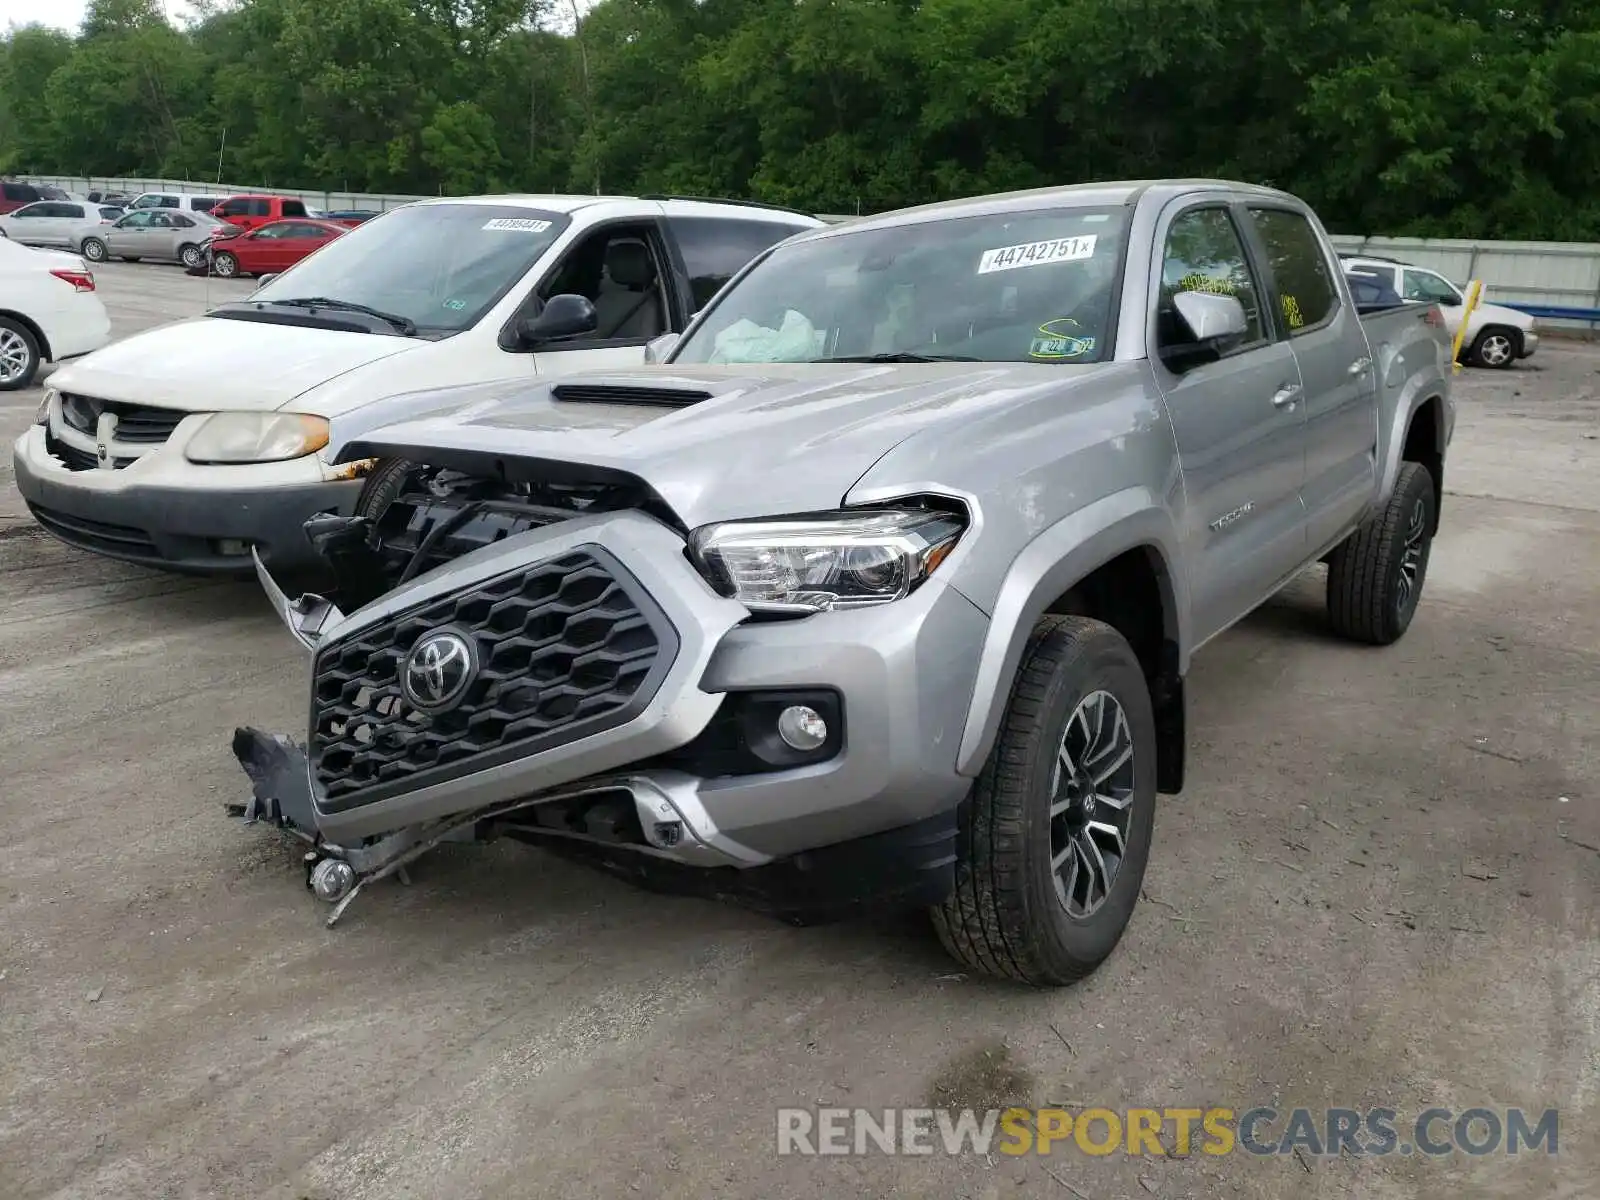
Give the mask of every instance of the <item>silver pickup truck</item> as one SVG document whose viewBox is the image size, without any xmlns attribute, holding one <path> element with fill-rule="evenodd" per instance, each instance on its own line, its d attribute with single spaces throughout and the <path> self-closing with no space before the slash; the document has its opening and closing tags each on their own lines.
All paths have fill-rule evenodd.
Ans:
<svg viewBox="0 0 1600 1200">
<path fill-rule="evenodd" d="M 971 969 L 1041 984 L 1068 984 L 1095 969 L 1117 944 L 1139 897 L 1159 793 L 1178 793 L 1185 773 L 1185 677 L 1192 655 L 1309 566 L 1326 561 L 1329 623 L 1356 642 L 1393 643 L 1414 618 L 1439 517 L 1444 458 L 1453 428 L 1448 340 L 1433 307 L 1359 312 L 1317 217 L 1290 194 L 1227 182 L 1181 180 L 1080 186 L 968 199 L 858 220 L 792 237 L 752 262 L 645 369 L 410 395 L 403 422 L 366 430 L 334 420 L 334 461 L 381 458 L 358 516 L 313 519 L 307 530 L 336 580 L 328 594 L 289 599 L 263 570 L 267 591 L 312 656 L 309 740 L 304 747 L 241 730 L 234 747 L 257 783 L 246 812 L 304 835 L 313 890 L 339 904 L 444 838 L 511 836 L 579 853 L 645 884 L 735 898 L 798 921 L 893 904 L 927 905 L 947 949 Z M 581 333 L 586 301 L 570 296 L 550 306 Z"/>
</svg>

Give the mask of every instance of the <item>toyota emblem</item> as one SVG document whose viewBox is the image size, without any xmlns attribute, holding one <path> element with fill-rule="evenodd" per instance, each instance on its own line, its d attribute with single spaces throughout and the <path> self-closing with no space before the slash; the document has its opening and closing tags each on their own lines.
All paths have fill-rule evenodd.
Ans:
<svg viewBox="0 0 1600 1200">
<path fill-rule="evenodd" d="M 475 647 L 469 639 L 454 631 L 442 630 L 427 634 L 416 642 L 402 665 L 400 684 L 406 699 L 421 710 L 441 710 L 458 701 L 476 675 L 477 667 Z"/>
</svg>

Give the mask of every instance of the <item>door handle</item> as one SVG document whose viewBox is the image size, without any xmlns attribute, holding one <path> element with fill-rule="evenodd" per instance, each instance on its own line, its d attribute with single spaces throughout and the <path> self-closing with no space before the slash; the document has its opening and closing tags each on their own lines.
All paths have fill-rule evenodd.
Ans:
<svg viewBox="0 0 1600 1200">
<path fill-rule="evenodd" d="M 1303 387 L 1299 384 L 1285 384 L 1279 388 L 1272 398 L 1272 402 L 1275 407 L 1292 409 L 1295 403 L 1301 394 Z"/>
<path fill-rule="evenodd" d="M 1372 366 L 1372 359 L 1366 355 L 1353 361 L 1348 368 L 1350 376 L 1359 376 Z"/>
</svg>

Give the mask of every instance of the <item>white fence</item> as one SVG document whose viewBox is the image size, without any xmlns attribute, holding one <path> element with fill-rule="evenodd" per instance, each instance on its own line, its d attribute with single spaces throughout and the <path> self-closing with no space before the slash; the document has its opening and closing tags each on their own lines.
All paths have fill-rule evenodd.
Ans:
<svg viewBox="0 0 1600 1200">
<path fill-rule="evenodd" d="M 1400 238 L 1336 234 L 1333 239 L 1339 251 L 1390 257 L 1432 269 L 1459 283 L 1476 277 L 1486 284 L 1485 300 L 1522 306 L 1584 310 L 1591 315 L 1578 319 L 1560 319 L 1541 315 L 1541 323 L 1594 330 L 1600 327 L 1600 243 L 1557 243 Z M 302 198 L 311 207 L 326 210 L 361 209 L 381 211 L 427 197 L 415 195 L 302 190 L 173 180 L 48 177 L 30 176 L 28 181 L 78 192 L 113 190 L 133 194 L 146 191 L 222 196 L 247 192 L 261 192 Z M 819 213 L 824 221 L 849 219 Z"/>
</svg>

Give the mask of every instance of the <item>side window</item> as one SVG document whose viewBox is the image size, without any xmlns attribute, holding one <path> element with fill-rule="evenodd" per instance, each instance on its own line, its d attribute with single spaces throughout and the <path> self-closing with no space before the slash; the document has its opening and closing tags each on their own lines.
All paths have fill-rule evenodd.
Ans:
<svg viewBox="0 0 1600 1200">
<path fill-rule="evenodd" d="M 1461 298 L 1453 285 L 1434 273 L 1412 269 L 1404 271 L 1404 300 L 1455 305 L 1461 303 Z"/>
<path fill-rule="evenodd" d="M 116 207 L 107 206 L 98 208 L 99 217 L 104 220 L 115 220 L 123 215 L 123 209 Z"/>
<path fill-rule="evenodd" d="M 33 202 L 40 199 L 40 193 L 31 185 L 12 183 L 0 184 L 0 192 L 6 200 Z"/>
<path fill-rule="evenodd" d="M 663 286 L 660 254 L 653 225 L 614 225 L 595 230 L 570 248 L 521 310 L 521 315 L 533 315 L 549 297 L 560 294 L 583 294 L 596 306 L 597 324 L 594 334 L 569 340 L 565 345 L 575 349 L 598 342 L 646 340 L 668 331 L 670 318 Z"/>
<path fill-rule="evenodd" d="M 253 217 L 269 217 L 271 213 L 271 206 L 269 200 L 257 198 L 247 201 L 247 214 Z"/>
<path fill-rule="evenodd" d="M 1206 207 L 1183 212 L 1170 225 L 1163 252 L 1162 271 L 1157 306 L 1157 342 L 1161 351 L 1178 350 L 1192 341 L 1190 333 L 1177 314 L 1173 298 L 1184 291 L 1234 297 L 1243 307 L 1247 325 L 1240 347 L 1259 343 L 1264 337 L 1258 286 L 1249 269 L 1241 239 L 1228 212 L 1222 207 Z"/>
<path fill-rule="evenodd" d="M 705 305 L 728 280 L 753 258 L 772 245 L 801 231 L 806 227 L 775 222 L 703 217 L 670 217 L 668 225 L 678 243 L 689 276 L 696 312 Z"/>
<path fill-rule="evenodd" d="M 1304 216 L 1289 209 L 1250 209 L 1251 218 L 1267 253 L 1285 323 L 1292 337 L 1302 330 L 1318 326 L 1332 314 L 1338 303 L 1338 295 L 1320 240 Z"/>
<path fill-rule="evenodd" d="M 216 205 L 216 198 L 212 197 L 190 197 L 188 207 L 193 211 L 208 212 Z"/>
<path fill-rule="evenodd" d="M 153 228 L 171 228 L 174 222 L 172 217 L 166 211 L 159 211 L 151 214 L 149 221 L 149 226 Z"/>
<path fill-rule="evenodd" d="M 296 199 L 285 199 L 282 203 L 283 215 L 287 217 L 303 217 L 307 215 L 304 203 Z"/>
<path fill-rule="evenodd" d="M 79 219 L 85 219 L 86 215 L 84 207 L 80 204 L 65 204 L 58 206 L 64 211 L 59 215 Z"/>
<path fill-rule="evenodd" d="M 128 215 L 117 222 L 116 227 L 120 229 L 139 229 L 148 227 L 151 222 L 152 216 L 148 210 L 139 210 Z"/>
<path fill-rule="evenodd" d="M 246 215 L 247 207 L 247 201 L 237 199 L 229 200 L 214 208 L 214 215 L 224 218 Z"/>
<path fill-rule="evenodd" d="M 175 208 L 179 207 L 178 197 L 171 195 L 164 195 L 159 198 L 158 205 L 162 208 Z"/>
<path fill-rule="evenodd" d="M 50 215 L 48 209 L 52 206 L 47 202 L 40 202 L 26 205 L 15 210 L 12 215 L 14 219 L 21 219 L 42 218 Z"/>
<path fill-rule="evenodd" d="M 180 213 L 173 215 L 170 219 L 170 223 L 174 226 L 181 228 L 190 228 L 194 227 L 195 223 L 192 218 Z"/>
</svg>

